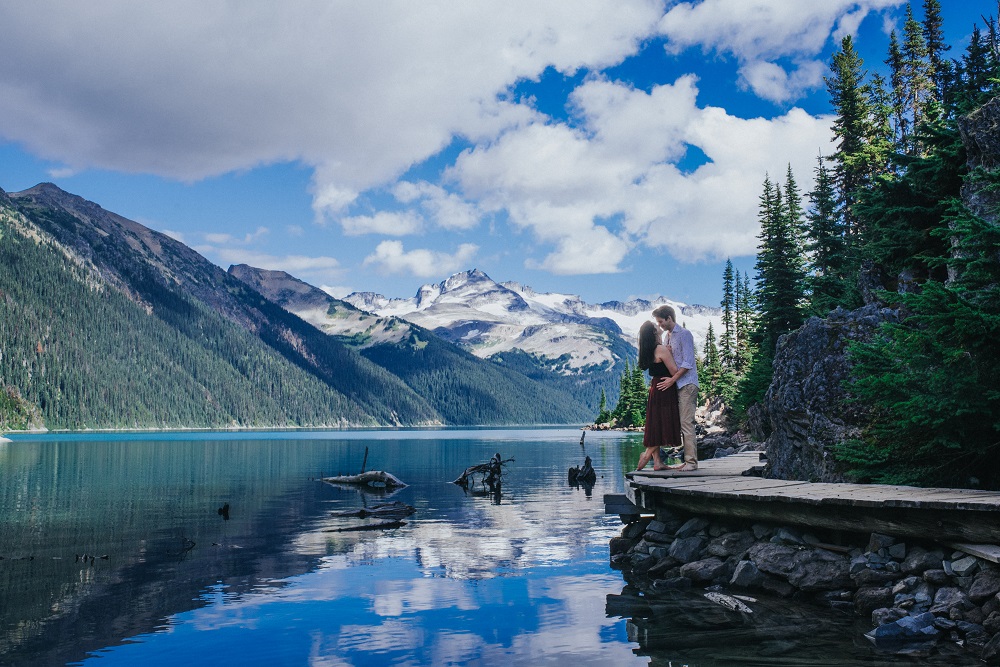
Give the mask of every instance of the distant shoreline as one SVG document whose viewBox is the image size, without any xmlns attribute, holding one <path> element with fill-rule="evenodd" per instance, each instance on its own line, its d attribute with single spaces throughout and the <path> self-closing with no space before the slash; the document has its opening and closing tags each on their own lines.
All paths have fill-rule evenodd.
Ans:
<svg viewBox="0 0 1000 667">
<path fill-rule="evenodd" d="M 221 432 L 232 433 L 305 432 L 400 431 L 469 430 L 530 429 L 587 429 L 576 424 L 521 424 L 491 425 L 452 425 L 434 424 L 423 425 L 392 426 L 388 425 L 370 426 L 353 425 L 349 426 L 276 426 L 254 427 L 167 427 L 94 429 L 47 429 L 9 430 L 0 432 L 0 442 L 12 442 L 7 436 L 36 436 L 90 434 L 120 434 L 205 433 Z"/>
</svg>

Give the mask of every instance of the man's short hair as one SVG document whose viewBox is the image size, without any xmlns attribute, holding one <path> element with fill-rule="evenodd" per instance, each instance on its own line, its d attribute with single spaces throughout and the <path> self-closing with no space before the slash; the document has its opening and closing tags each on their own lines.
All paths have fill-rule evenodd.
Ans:
<svg viewBox="0 0 1000 667">
<path fill-rule="evenodd" d="M 653 318 L 670 319 L 676 321 L 675 312 L 673 308 L 667 305 L 661 305 L 652 311 Z"/>
</svg>

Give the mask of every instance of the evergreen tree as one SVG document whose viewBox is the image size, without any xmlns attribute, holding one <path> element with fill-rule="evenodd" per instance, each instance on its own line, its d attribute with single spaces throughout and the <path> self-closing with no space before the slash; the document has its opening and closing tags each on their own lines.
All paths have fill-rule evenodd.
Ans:
<svg viewBox="0 0 1000 667">
<path fill-rule="evenodd" d="M 735 311 L 736 295 L 734 289 L 734 272 L 731 260 L 727 258 L 723 278 L 722 319 L 723 332 L 720 339 L 719 352 L 721 359 L 721 365 L 732 369 L 735 365 L 736 337 Z"/>
<path fill-rule="evenodd" d="M 901 77 L 904 95 L 904 108 L 909 117 L 909 126 L 915 130 L 926 118 L 930 110 L 930 105 L 937 99 L 928 58 L 928 50 L 923 26 L 915 20 L 910 5 L 907 5 L 904 27 L 904 38 L 901 48 Z M 915 135 L 911 135 L 911 140 L 903 146 L 905 152 L 912 154 L 919 153 L 921 149 Z"/>
<path fill-rule="evenodd" d="M 713 325 L 709 323 L 704 345 L 704 354 L 702 368 L 704 372 L 706 394 L 711 397 L 723 395 L 722 378 L 722 364 L 720 358 L 720 353 L 716 345 L 716 340 Z M 699 371 L 699 378 L 703 377 L 701 369 Z"/>
<path fill-rule="evenodd" d="M 923 5 L 924 18 L 922 26 L 928 61 L 928 73 L 934 87 L 934 95 L 937 100 L 942 101 L 947 97 L 947 91 L 951 78 L 951 67 L 949 61 L 944 57 L 944 53 L 952 48 L 944 42 L 943 23 L 939 0 L 924 0 Z"/>
<path fill-rule="evenodd" d="M 870 111 L 864 81 L 866 74 L 863 68 L 863 61 L 855 49 L 852 37 L 848 35 L 843 38 L 840 51 L 834 54 L 831 65 L 831 76 L 825 78 L 833 109 L 837 112 L 832 129 L 838 143 L 837 150 L 831 158 L 835 165 L 834 175 L 840 198 L 840 206 L 848 234 L 857 235 L 861 230 L 854 208 L 859 193 L 869 180 L 866 140 L 869 134 L 868 130 Z"/>
<path fill-rule="evenodd" d="M 627 362 L 620 378 L 620 389 L 618 402 L 610 414 L 612 421 L 619 427 L 637 426 L 643 426 L 645 422 L 646 409 L 648 394 L 648 386 L 645 381 L 643 372 L 636 362 L 634 366 Z"/>
<path fill-rule="evenodd" d="M 794 240 L 794 250 L 801 258 L 805 251 L 805 242 L 806 226 L 800 193 L 790 163 L 789 163 L 786 170 L 785 189 L 785 202 L 783 213 L 787 219 L 786 224 L 792 233 Z"/>
<path fill-rule="evenodd" d="M 954 240 L 957 252 L 941 260 L 953 265 L 955 279 L 950 283 L 926 281 L 920 291 L 893 296 L 892 302 L 912 314 L 900 323 L 884 325 L 878 339 L 852 347 L 855 400 L 871 408 L 873 416 L 863 439 L 846 443 L 836 453 L 860 480 L 884 483 L 927 484 L 941 486 L 966 486 L 976 482 L 991 489 L 1000 487 L 1000 469 L 995 465 L 1000 449 L 1000 357 L 996 353 L 996 341 L 1000 335 L 1000 227 L 971 214 L 959 201 L 949 201 L 948 226 L 939 230 Z"/>
<path fill-rule="evenodd" d="M 869 230 L 863 255 L 882 269 L 889 289 L 906 289 L 927 277 L 946 278 L 944 268 L 935 264 L 935 258 L 946 255 L 948 241 L 931 234 L 932 230 L 941 226 L 951 194 L 960 191 L 965 159 L 961 136 L 953 122 L 939 122 L 922 125 L 919 134 L 924 153 L 920 156 L 899 156 L 904 171 L 900 177 L 883 180 L 860 196 L 857 209 L 864 217 Z"/>
<path fill-rule="evenodd" d="M 604 389 L 602 387 L 600 394 L 598 413 L 594 423 L 602 424 L 610 421 L 611 415 L 607 408 L 607 401 Z"/>
<path fill-rule="evenodd" d="M 888 50 L 888 56 L 885 62 L 889 67 L 890 71 L 891 101 L 891 114 L 894 130 L 893 135 L 894 143 L 898 146 L 905 146 L 910 135 L 909 119 L 907 112 L 907 95 L 904 71 L 903 56 L 895 30 L 890 33 L 890 42 Z"/>
<path fill-rule="evenodd" d="M 805 274 L 796 231 L 792 218 L 788 211 L 788 198 L 783 196 L 780 187 L 773 184 L 766 175 L 759 207 L 759 217 L 761 228 L 756 265 L 757 287 L 755 294 L 757 316 L 754 329 L 753 340 L 755 349 L 745 374 L 740 378 L 734 403 L 735 414 L 739 417 L 753 404 L 762 400 L 772 378 L 772 363 L 779 336 L 798 327 L 803 322 L 803 313 Z"/>
<path fill-rule="evenodd" d="M 630 389 L 632 398 L 630 420 L 631 425 L 640 427 L 645 425 L 646 412 L 648 399 L 648 391 L 649 387 L 645 380 L 644 372 L 637 363 L 632 370 L 631 385 Z"/>
<path fill-rule="evenodd" d="M 958 66 L 956 76 L 954 105 L 957 113 L 963 114 L 969 112 L 985 103 L 994 93 L 996 80 L 1000 78 L 1000 46 L 998 42 L 995 24 L 991 19 L 987 36 L 983 35 L 978 25 L 974 26 L 969 45 Z"/>
<path fill-rule="evenodd" d="M 761 349 L 773 350 L 779 336 L 798 327 L 803 321 L 804 284 L 805 280 L 802 257 L 799 250 L 798 237 L 789 209 L 787 198 L 783 197 L 780 187 L 772 185 L 769 177 L 765 177 L 759 210 L 761 229 L 756 266 L 759 316 L 756 339 Z"/>
<path fill-rule="evenodd" d="M 836 193 L 832 176 L 826 167 L 823 158 L 819 156 L 815 173 L 815 188 L 809 193 L 810 208 L 806 215 L 807 223 L 807 250 L 810 263 L 808 277 L 811 311 L 823 317 L 838 305 L 847 306 L 855 305 L 849 295 L 848 269 L 849 263 L 846 237 L 836 204 Z"/>
<path fill-rule="evenodd" d="M 994 463 L 1000 450 L 1000 357 L 995 351 L 1000 329 L 1000 227 L 972 213 L 958 197 L 963 193 L 995 191 L 1000 178 L 997 170 L 982 166 L 970 171 L 956 119 L 1000 92 L 1000 79 L 996 78 L 995 22 L 991 19 L 988 39 L 975 29 L 966 53 L 951 80 L 940 118 L 931 119 L 919 127 L 920 154 L 899 157 L 898 177 L 881 181 L 863 196 L 858 208 L 870 222 L 872 233 L 867 253 L 897 277 L 899 292 L 886 292 L 880 297 L 902 314 L 901 321 L 885 324 L 873 340 L 851 346 L 853 393 L 857 402 L 870 410 L 871 420 L 862 439 L 846 443 L 836 453 L 858 479 L 889 483 L 1000 487 L 1000 471 Z M 996 216 L 996 206 L 977 204 Z"/>
<path fill-rule="evenodd" d="M 736 326 L 736 350 L 734 372 L 737 377 L 746 372 L 752 358 L 754 349 L 752 342 L 752 334 L 754 327 L 754 314 L 755 304 L 748 275 L 744 271 L 742 280 L 738 271 L 736 277 L 735 292 L 736 314 L 735 318 Z"/>
</svg>

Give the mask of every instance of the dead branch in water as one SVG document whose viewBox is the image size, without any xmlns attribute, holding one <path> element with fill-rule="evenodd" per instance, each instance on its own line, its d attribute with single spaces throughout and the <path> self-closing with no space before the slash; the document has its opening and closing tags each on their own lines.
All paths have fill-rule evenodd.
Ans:
<svg viewBox="0 0 1000 667">
<path fill-rule="evenodd" d="M 483 487 L 495 492 L 501 487 L 502 481 L 503 467 L 508 463 L 514 461 L 513 457 L 503 461 L 498 453 L 491 458 L 489 462 L 469 467 L 455 480 L 451 483 L 458 485 L 467 490 L 475 485 L 475 475 L 481 475 Z"/>
</svg>

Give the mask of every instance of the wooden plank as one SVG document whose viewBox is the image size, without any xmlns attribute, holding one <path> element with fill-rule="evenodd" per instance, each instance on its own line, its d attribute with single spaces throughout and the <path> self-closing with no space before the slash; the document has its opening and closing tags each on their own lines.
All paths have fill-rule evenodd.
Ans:
<svg viewBox="0 0 1000 667">
<path fill-rule="evenodd" d="M 729 478 L 710 477 L 694 480 L 684 480 L 674 479 L 655 485 L 659 487 L 672 489 L 677 488 L 704 488 L 716 491 L 736 491 L 741 490 L 779 488 L 808 484 L 804 482 L 793 482 L 753 477 L 737 477 Z"/>
<path fill-rule="evenodd" d="M 774 480 L 742 475 L 742 471 L 759 464 L 760 452 L 746 453 L 700 462 L 699 469 L 691 472 L 647 471 L 629 473 L 625 495 L 647 514 L 659 508 L 687 510 L 696 513 L 797 524 L 862 532 L 884 532 L 901 536 L 948 539 L 981 553 L 994 555 L 1000 563 L 1000 547 L 980 543 L 1000 541 L 1000 494 L 976 490 L 879 485 L 816 483 L 791 480 Z"/>
<path fill-rule="evenodd" d="M 741 478 L 705 478 L 698 480 L 669 480 L 653 485 L 644 485 L 652 491 L 675 494 L 702 494 L 712 497 L 720 498 L 754 496 L 766 497 L 769 491 L 808 483 L 802 482 L 787 482 L 779 480 L 765 480 L 758 478 Z"/>
<path fill-rule="evenodd" d="M 742 468 L 735 468 L 729 469 L 700 466 L 697 470 L 684 472 L 667 470 L 658 471 L 648 470 L 636 471 L 626 474 L 626 477 L 636 478 L 641 477 L 661 478 L 688 477 L 722 476 L 737 477 L 742 476 Z"/>
<path fill-rule="evenodd" d="M 981 512 L 892 508 L 859 508 L 843 505 L 808 505 L 804 503 L 769 500 L 736 498 L 726 502 L 700 494 L 669 494 L 649 495 L 640 493 L 647 509 L 654 512 L 658 509 L 680 510 L 694 514 L 839 530 L 860 533 L 879 532 L 909 538 L 936 539 L 970 543 L 1000 542 L 1000 522 L 979 520 L 976 516 Z"/>
<path fill-rule="evenodd" d="M 1000 546 L 996 545 L 988 544 L 950 543 L 946 543 L 947 546 L 971 555 L 988 560 L 994 563 L 1000 563 Z"/>
<path fill-rule="evenodd" d="M 629 500 L 625 494 L 605 494 L 604 498 L 605 508 L 605 514 L 636 514 L 640 511 L 633 502 Z"/>
</svg>

